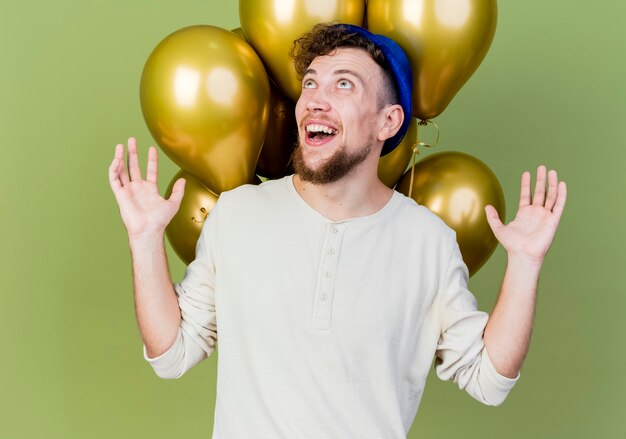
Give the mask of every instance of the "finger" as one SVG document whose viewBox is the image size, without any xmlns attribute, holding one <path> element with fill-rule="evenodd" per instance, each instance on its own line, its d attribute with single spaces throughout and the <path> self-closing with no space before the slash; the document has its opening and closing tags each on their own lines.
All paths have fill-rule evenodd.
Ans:
<svg viewBox="0 0 626 439">
<path fill-rule="evenodd" d="M 172 192 L 168 200 L 170 202 L 178 208 L 182 200 L 184 193 L 184 188 L 187 181 L 183 178 L 179 178 L 174 184 L 172 188 Z"/>
<path fill-rule="evenodd" d="M 109 184 L 111 184 L 111 189 L 115 189 L 119 183 L 120 188 L 125 185 L 128 179 L 128 177 L 125 172 L 124 165 L 124 145 L 118 143 L 115 147 L 115 153 L 113 156 L 113 160 L 109 168 Z"/>
<path fill-rule="evenodd" d="M 538 206 L 543 206 L 545 201 L 546 183 L 546 166 L 540 165 L 537 169 L 537 174 L 534 193 L 533 200 L 532 204 Z"/>
<path fill-rule="evenodd" d="M 557 173 L 554 169 L 548 172 L 548 192 L 545 204 L 545 207 L 550 210 L 552 210 L 555 204 L 557 196 L 558 186 L 558 180 Z"/>
<path fill-rule="evenodd" d="M 485 210 L 487 221 L 492 230 L 495 234 L 498 229 L 503 226 L 503 224 L 500 219 L 497 210 L 491 205 L 486 205 Z"/>
<path fill-rule="evenodd" d="M 559 222 L 563 211 L 565 206 L 567 195 L 567 189 L 565 181 L 561 181 L 558 186 L 558 193 L 555 206 L 554 205 L 553 213 L 556 217 Z"/>
<path fill-rule="evenodd" d="M 122 144 L 117 144 L 115 148 L 114 158 L 119 159 L 117 160 L 123 161 L 124 157 L 124 145 Z"/>
<path fill-rule="evenodd" d="M 128 168 L 130 176 L 131 181 L 141 180 L 141 172 L 139 166 L 136 140 L 133 136 L 128 139 Z"/>
<path fill-rule="evenodd" d="M 519 207 L 530 205 L 531 200 L 530 191 L 530 174 L 527 170 L 522 174 L 521 183 L 520 198 Z"/>
<path fill-rule="evenodd" d="M 120 181 L 118 169 L 119 167 L 119 159 L 116 157 L 114 157 L 108 171 L 109 175 L 109 182 L 112 190 L 115 193 L 123 187 L 122 182 Z"/>
<path fill-rule="evenodd" d="M 158 167 L 158 157 L 156 147 L 151 146 L 148 151 L 148 161 L 146 175 L 146 180 L 153 183 L 157 183 Z"/>
<path fill-rule="evenodd" d="M 121 183 L 123 186 L 129 183 L 129 179 L 124 161 L 124 144 L 117 144 L 115 151 L 115 158 L 117 161 L 118 166 L 117 169 L 117 174 Z"/>
</svg>

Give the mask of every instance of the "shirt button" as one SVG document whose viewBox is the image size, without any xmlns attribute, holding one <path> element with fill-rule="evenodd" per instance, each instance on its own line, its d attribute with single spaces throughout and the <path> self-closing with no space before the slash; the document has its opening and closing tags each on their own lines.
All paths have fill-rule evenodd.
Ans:
<svg viewBox="0 0 626 439">
<path fill-rule="evenodd" d="M 335 226 L 333 226 L 331 230 L 332 230 L 333 233 L 338 233 L 338 228 Z"/>
<path fill-rule="evenodd" d="M 327 294 L 324 292 L 323 292 L 320 297 L 322 301 L 326 301 L 327 299 Z"/>
<path fill-rule="evenodd" d="M 328 254 L 333 255 L 335 252 L 336 251 L 332 248 L 331 247 L 328 251 Z"/>
<path fill-rule="evenodd" d="M 329 271 L 325 271 L 324 273 L 324 277 L 326 278 L 330 278 L 331 274 Z"/>
</svg>

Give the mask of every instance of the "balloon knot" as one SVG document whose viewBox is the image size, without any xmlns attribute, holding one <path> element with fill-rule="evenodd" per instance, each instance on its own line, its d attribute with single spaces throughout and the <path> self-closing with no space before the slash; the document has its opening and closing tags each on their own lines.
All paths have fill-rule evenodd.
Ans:
<svg viewBox="0 0 626 439">
<path fill-rule="evenodd" d="M 202 216 L 201 220 L 198 220 L 194 217 L 191 218 L 192 221 L 196 223 L 203 223 L 206 219 L 208 215 L 208 214 L 207 210 L 203 207 L 201 207 L 200 210 Z"/>
</svg>

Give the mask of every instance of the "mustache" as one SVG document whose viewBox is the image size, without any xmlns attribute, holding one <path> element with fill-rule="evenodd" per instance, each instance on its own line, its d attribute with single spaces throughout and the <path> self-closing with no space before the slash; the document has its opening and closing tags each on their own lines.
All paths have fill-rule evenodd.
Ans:
<svg viewBox="0 0 626 439">
<path fill-rule="evenodd" d="M 302 120 L 298 126 L 304 130 L 304 129 L 311 120 L 315 120 L 317 122 L 321 122 L 338 129 L 342 127 L 342 124 L 337 120 L 325 115 L 318 115 L 314 116 L 310 114 L 309 116 L 305 116 Z"/>
</svg>

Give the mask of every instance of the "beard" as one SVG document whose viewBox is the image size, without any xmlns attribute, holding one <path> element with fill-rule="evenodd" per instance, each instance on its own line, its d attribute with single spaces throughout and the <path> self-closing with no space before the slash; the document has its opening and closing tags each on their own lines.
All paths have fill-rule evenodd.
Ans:
<svg viewBox="0 0 626 439">
<path fill-rule="evenodd" d="M 317 169 L 310 168 L 305 162 L 302 151 L 300 138 L 291 156 L 295 173 L 299 176 L 301 180 L 317 185 L 332 183 L 339 180 L 346 175 L 365 160 L 369 154 L 373 145 L 371 141 L 368 141 L 365 147 L 354 153 L 348 153 L 345 144 L 341 144 L 333 155 Z"/>
</svg>

